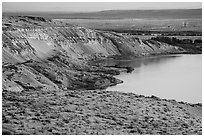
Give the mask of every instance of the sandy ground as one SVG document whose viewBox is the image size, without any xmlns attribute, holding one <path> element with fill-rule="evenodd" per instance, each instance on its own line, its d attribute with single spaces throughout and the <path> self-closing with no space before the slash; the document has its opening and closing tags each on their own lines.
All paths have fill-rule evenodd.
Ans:
<svg viewBox="0 0 204 137">
<path fill-rule="evenodd" d="M 2 104 L 2 116 L 3 134 L 44 134 L 48 135 L 69 134 L 84 134 L 88 135 L 93 134 L 97 135 L 98 134 L 123 134 L 121 135 L 130 134 L 202 134 L 202 108 L 201 104 L 189 104 L 172 100 L 161 99 L 154 96 L 148 97 L 131 93 L 124 93 L 115 91 L 91 90 L 59 91 L 60 92 L 50 91 L 43 91 L 31 90 L 19 92 L 12 92 L 4 90 L 2 96 L 3 99 Z"/>
</svg>

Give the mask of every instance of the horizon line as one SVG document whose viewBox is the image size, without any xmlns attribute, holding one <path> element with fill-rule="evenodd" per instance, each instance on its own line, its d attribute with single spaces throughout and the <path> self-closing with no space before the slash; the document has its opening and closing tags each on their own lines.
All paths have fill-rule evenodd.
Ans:
<svg viewBox="0 0 204 137">
<path fill-rule="evenodd" d="M 2 9 L 2 13 L 17 13 L 15 12 L 20 13 L 46 13 L 50 12 L 51 13 L 90 13 L 97 12 L 112 11 L 134 11 L 138 10 L 142 11 L 149 10 L 197 10 L 201 9 L 202 11 L 202 7 L 198 8 L 186 8 L 170 9 L 150 9 L 152 8 L 148 9 L 109 9 L 105 10 L 93 11 L 77 11 L 79 12 L 75 11 L 19 11 L 21 10 L 17 11 L 3 11 Z"/>
</svg>

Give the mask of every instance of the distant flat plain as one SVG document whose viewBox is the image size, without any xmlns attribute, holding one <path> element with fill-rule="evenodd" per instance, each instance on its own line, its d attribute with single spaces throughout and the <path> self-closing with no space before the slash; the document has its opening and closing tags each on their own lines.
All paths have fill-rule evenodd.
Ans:
<svg viewBox="0 0 204 137">
<path fill-rule="evenodd" d="M 73 24 L 89 28 L 93 29 L 108 30 L 121 30 L 119 29 L 126 30 L 134 30 L 153 31 L 197 31 L 201 32 L 202 30 L 202 19 L 197 19 L 193 18 L 195 19 L 56 19 L 54 20 L 62 21 L 66 23 Z"/>
<path fill-rule="evenodd" d="M 41 12 L 35 13 L 37 12 L 27 13 L 4 13 L 1 15 L 13 15 L 11 16 L 19 15 L 40 16 L 57 20 L 62 21 L 66 23 L 73 24 L 93 29 L 106 30 L 131 30 L 154 31 L 191 31 L 202 32 L 202 9 L 164 9 L 162 10 L 110 10 L 95 12 L 86 12 L 68 13 L 64 12 L 60 13 L 56 12 L 50 13 L 52 12 Z"/>
</svg>

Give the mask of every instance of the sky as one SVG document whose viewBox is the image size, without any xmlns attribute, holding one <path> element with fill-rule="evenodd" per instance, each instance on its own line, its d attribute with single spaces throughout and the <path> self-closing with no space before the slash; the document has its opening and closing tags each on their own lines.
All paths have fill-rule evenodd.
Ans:
<svg viewBox="0 0 204 137">
<path fill-rule="evenodd" d="M 94 11 L 111 10 L 125 10 L 150 9 L 191 9 L 202 8 L 202 3 L 200 2 L 47 2 L 3 2 L 2 5 L 2 11 L 5 12 L 90 12 Z"/>
</svg>

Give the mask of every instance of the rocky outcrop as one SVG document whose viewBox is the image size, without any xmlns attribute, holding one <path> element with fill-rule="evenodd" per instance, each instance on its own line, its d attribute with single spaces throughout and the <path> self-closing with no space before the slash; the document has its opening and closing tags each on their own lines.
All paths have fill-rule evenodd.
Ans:
<svg viewBox="0 0 204 137">
<path fill-rule="evenodd" d="M 70 88 L 70 89 L 83 88 L 89 89 L 102 88 L 122 82 L 117 80 L 108 74 L 119 74 L 119 71 L 109 68 L 98 68 L 87 65 L 87 61 L 99 58 L 113 57 L 134 58 L 140 56 L 144 56 L 156 54 L 179 53 L 183 52 L 183 49 L 153 40 L 141 40 L 137 38 L 122 36 L 116 33 L 110 32 L 105 32 L 93 30 L 87 28 L 65 24 L 62 22 L 54 22 L 40 17 L 22 16 L 16 17 L 3 17 L 3 27 L 4 27 L 2 35 L 3 55 L 2 57 L 4 74 L 3 75 L 3 90 L 13 90 L 20 91 L 29 88 L 40 88 L 44 90 L 54 90 Z M 14 65 L 15 69 L 7 69 Z"/>
<path fill-rule="evenodd" d="M 44 58 L 54 55 L 58 52 L 63 52 L 69 56 L 76 59 L 82 58 L 83 59 L 90 59 L 91 57 L 100 56 L 106 57 L 115 55 L 120 56 L 134 57 L 154 54 L 158 54 L 177 53 L 182 52 L 183 49 L 163 43 L 151 40 L 143 41 L 137 38 L 130 38 L 118 35 L 114 33 L 104 33 L 92 30 L 79 27 L 68 27 L 63 27 L 52 28 L 40 29 L 24 29 L 13 31 L 7 31 L 3 32 L 3 46 L 6 51 L 11 53 L 14 57 L 12 58 L 18 58 L 23 61 L 31 59 Z"/>
<path fill-rule="evenodd" d="M 70 57 L 79 59 L 80 58 L 87 59 L 91 56 L 97 55 L 106 57 L 115 55 L 134 56 L 132 57 L 141 56 L 155 54 L 174 53 L 178 53 L 183 50 L 167 44 L 152 40 L 143 41 L 137 38 L 132 37 L 128 37 L 122 36 L 112 32 L 104 32 L 98 31 L 76 26 L 70 26 L 66 24 L 55 22 L 50 23 L 48 22 L 42 21 L 36 17 L 31 18 L 29 17 L 24 17 L 25 20 L 29 20 L 29 23 L 25 21 L 19 20 L 23 18 L 21 17 L 12 19 L 10 19 L 3 22 L 3 27 L 6 23 L 7 25 L 6 21 L 13 22 L 11 23 L 12 27 L 11 28 L 15 27 L 15 30 L 11 30 L 3 31 L 2 38 L 3 36 L 3 46 L 4 50 L 13 54 L 14 58 L 19 58 L 23 61 L 31 59 L 44 58 L 48 57 L 60 51 L 65 53 Z M 30 25 L 30 28 L 21 28 L 17 26 L 17 24 Z M 41 23 L 41 26 L 33 25 L 36 21 Z"/>
</svg>

